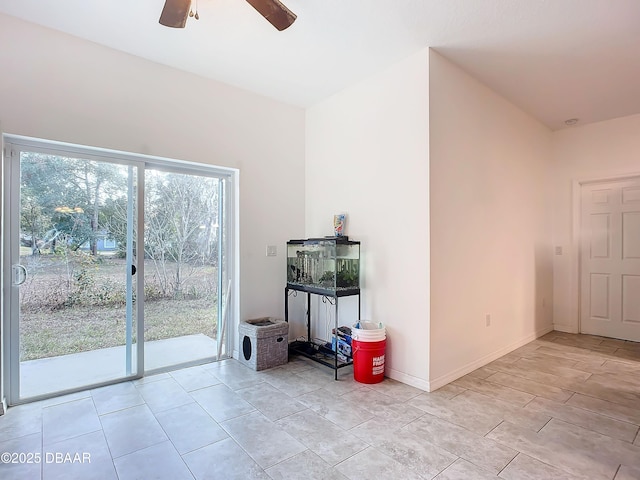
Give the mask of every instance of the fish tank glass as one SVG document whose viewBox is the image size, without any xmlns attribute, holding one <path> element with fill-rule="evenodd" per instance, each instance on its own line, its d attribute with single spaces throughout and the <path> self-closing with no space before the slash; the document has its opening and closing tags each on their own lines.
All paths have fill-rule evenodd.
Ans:
<svg viewBox="0 0 640 480">
<path fill-rule="evenodd" d="M 304 290 L 312 290 L 335 292 L 347 292 L 351 290 L 358 290 L 360 285 L 360 242 L 348 240 L 348 237 L 336 237 L 316 238 L 301 240 L 290 240 L 287 244 L 287 282 L 289 287 Z"/>
</svg>

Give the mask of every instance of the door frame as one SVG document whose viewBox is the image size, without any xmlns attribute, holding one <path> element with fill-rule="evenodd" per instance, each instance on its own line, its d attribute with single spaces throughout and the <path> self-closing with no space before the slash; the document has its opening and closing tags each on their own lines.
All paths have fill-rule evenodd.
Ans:
<svg viewBox="0 0 640 480">
<path fill-rule="evenodd" d="M 144 177 L 146 167 L 151 166 L 188 174 L 207 174 L 225 180 L 226 224 L 226 249 L 227 267 L 230 288 L 225 337 L 225 358 L 232 356 L 233 333 L 238 322 L 240 309 L 239 292 L 239 181 L 239 170 L 237 169 L 154 156 L 15 135 L 0 133 L 1 148 L 0 183 L 2 190 L 0 197 L 0 210 L 2 214 L 0 221 L 0 285 L 2 293 L 0 297 L 0 343 L 2 350 L 0 357 L 0 416 L 8 399 L 10 406 L 127 381 L 144 376 L 144 302 L 136 302 L 136 319 L 143 319 L 137 322 L 136 361 L 136 375 L 30 398 L 26 400 L 19 399 L 19 379 L 15 378 L 19 368 L 12 368 L 16 353 L 12 351 L 12 346 L 17 345 L 18 329 L 11 327 L 12 309 L 18 308 L 20 303 L 16 301 L 11 282 L 12 249 L 9 242 L 17 242 L 9 236 L 19 224 L 19 212 L 10 212 L 11 202 L 6 202 L 6 198 L 15 198 L 16 193 L 12 192 L 12 180 L 13 146 L 27 148 L 31 151 L 46 153 L 59 153 L 67 156 L 74 155 L 84 159 L 136 166 L 138 183 L 136 198 L 137 211 L 136 220 L 137 225 L 144 226 Z M 139 265 L 135 280 L 137 291 L 144 292 L 144 265 Z M 136 258 L 144 258 L 144 234 L 138 234 L 136 245 Z M 17 353 L 19 362 L 19 348 L 13 348 Z"/>
<path fill-rule="evenodd" d="M 581 316 L 581 275 L 582 241 L 581 243 L 582 228 L 581 221 L 582 201 L 581 197 L 582 189 L 584 185 L 622 181 L 640 177 L 640 172 L 636 173 L 615 174 L 599 177 L 594 177 L 577 180 L 573 180 L 572 185 L 572 214 L 571 237 L 571 286 L 570 291 L 571 297 L 570 320 L 570 324 L 575 326 L 575 330 L 568 333 L 582 333 Z"/>
</svg>

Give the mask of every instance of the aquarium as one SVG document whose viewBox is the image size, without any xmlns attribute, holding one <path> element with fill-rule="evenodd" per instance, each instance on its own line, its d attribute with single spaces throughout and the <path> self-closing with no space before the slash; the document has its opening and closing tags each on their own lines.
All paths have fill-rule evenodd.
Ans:
<svg viewBox="0 0 640 480">
<path fill-rule="evenodd" d="M 347 236 L 287 241 L 287 282 L 289 287 L 305 290 L 322 290 L 342 292 L 359 289 L 360 283 L 360 242 L 350 241 Z"/>
</svg>

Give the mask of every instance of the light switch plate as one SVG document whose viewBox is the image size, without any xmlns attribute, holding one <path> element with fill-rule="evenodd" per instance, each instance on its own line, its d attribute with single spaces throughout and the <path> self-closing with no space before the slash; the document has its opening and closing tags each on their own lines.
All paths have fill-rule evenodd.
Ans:
<svg viewBox="0 0 640 480">
<path fill-rule="evenodd" d="M 266 248 L 266 256 L 277 256 L 277 246 L 275 245 L 267 245 Z"/>
</svg>

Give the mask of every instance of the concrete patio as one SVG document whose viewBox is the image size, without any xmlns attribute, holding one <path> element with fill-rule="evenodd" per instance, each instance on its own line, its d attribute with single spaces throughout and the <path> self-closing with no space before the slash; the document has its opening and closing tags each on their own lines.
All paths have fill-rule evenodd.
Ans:
<svg viewBox="0 0 640 480">
<path fill-rule="evenodd" d="M 74 354 L 20 362 L 21 398 L 28 398 L 105 382 L 125 377 L 125 345 Z M 145 342 L 145 372 L 154 372 L 178 365 L 183 365 L 200 360 L 215 359 L 217 352 L 217 341 L 203 334 L 197 334 L 162 340 Z M 132 371 L 136 370 L 136 345 L 133 344 Z"/>
</svg>

